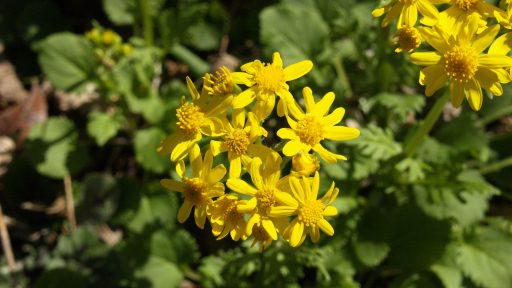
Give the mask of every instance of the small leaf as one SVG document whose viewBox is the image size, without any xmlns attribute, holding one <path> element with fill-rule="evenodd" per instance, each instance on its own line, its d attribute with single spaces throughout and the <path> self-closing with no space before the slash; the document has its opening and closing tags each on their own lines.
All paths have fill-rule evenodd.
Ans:
<svg viewBox="0 0 512 288">
<path fill-rule="evenodd" d="M 361 136 L 351 142 L 350 144 L 354 145 L 360 149 L 362 154 L 369 156 L 372 160 L 386 160 L 402 152 L 401 145 L 394 140 L 393 137 L 392 131 L 387 129 L 383 129 L 370 123 L 366 128 L 361 129 Z"/>
<path fill-rule="evenodd" d="M 147 170 L 157 173 L 162 173 L 170 169 L 170 162 L 167 157 L 161 156 L 156 153 L 156 149 L 161 141 L 166 135 L 160 128 L 153 128 L 138 130 L 135 135 L 134 142 L 135 156 L 138 163 Z"/>
<path fill-rule="evenodd" d="M 94 56 L 93 48 L 91 44 L 88 40 L 81 36 L 66 32 L 64 33 L 53 34 L 42 41 L 36 47 L 39 54 L 39 62 L 44 73 L 55 87 L 68 91 L 77 89 L 83 86 L 93 75 L 97 62 Z"/>
<path fill-rule="evenodd" d="M 430 269 L 437 275 L 443 284 L 445 288 L 457 288 L 461 287 L 462 281 L 462 275 L 460 270 L 454 267 L 446 266 L 439 264 L 433 264 Z"/>
<path fill-rule="evenodd" d="M 179 287 L 181 282 L 184 277 L 183 273 L 181 272 L 175 264 L 157 256 L 153 255 L 149 257 L 149 260 L 145 264 L 145 265 L 134 271 L 134 277 L 137 279 L 142 280 L 150 285 L 150 287 L 156 288 Z"/>
<path fill-rule="evenodd" d="M 99 112 L 93 112 L 88 115 L 87 132 L 93 137 L 98 145 L 102 146 L 117 134 L 118 130 L 121 128 L 122 118 L 120 117 L 112 116 L 108 114 Z"/>
</svg>

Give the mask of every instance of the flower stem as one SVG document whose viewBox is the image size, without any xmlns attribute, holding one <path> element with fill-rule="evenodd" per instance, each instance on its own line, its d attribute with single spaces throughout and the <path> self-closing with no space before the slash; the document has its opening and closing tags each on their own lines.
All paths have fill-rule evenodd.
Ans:
<svg viewBox="0 0 512 288">
<path fill-rule="evenodd" d="M 190 69 L 191 73 L 197 76 L 202 75 L 207 72 L 208 72 L 210 68 L 209 64 L 202 59 L 186 47 L 178 43 L 174 43 L 169 49 L 169 53 L 175 57 L 182 62 L 188 65 Z"/>
<path fill-rule="evenodd" d="M 64 183 L 66 210 L 67 217 L 70 225 L 70 228 L 71 232 L 75 232 L 76 228 L 76 219 L 75 214 L 74 201 L 71 176 L 67 175 L 69 176 L 64 177 Z"/>
<path fill-rule="evenodd" d="M 144 38 L 147 46 L 153 46 L 154 37 L 153 22 L 153 21 L 150 9 L 149 0 L 140 0 L 139 4 L 143 22 L 143 28 Z"/>
<path fill-rule="evenodd" d="M 479 172 L 483 175 L 491 173 L 496 172 L 508 166 L 512 166 L 512 156 L 509 157 L 504 159 L 497 162 L 492 163 L 479 169 Z"/>
<path fill-rule="evenodd" d="M 429 133 L 441 114 L 445 105 L 450 98 L 450 90 L 446 89 L 444 94 L 439 98 L 438 98 L 433 106 L 428 113 L 425 119 L 420 123 L 419 127 L 415 130 L 413 135 L 407 139 L 404 143 L 404 151 L 406 156 L 408 157 L 412 156 L 422 142 Z"/>
<path fill-rule="evenodd" d="M 485 126 L 497 120 L 510 114 L 512 114 L 512 106 L 506 106 L 493 113 L 482 118 L 480 120 L 478 123 L 482 126 Z"/>
</svg>

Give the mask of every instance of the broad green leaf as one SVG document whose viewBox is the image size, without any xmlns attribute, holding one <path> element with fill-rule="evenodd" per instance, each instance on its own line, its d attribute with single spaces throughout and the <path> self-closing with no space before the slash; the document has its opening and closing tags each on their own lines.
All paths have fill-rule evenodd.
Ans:
<svg viewBox="0 0 512 288">
<path fill-rule="evenodd" d="M 135 0 L 103 0 L 103 8 L 109 18 L 114 24 L 119 25 L 126 25 L 135 24 L 136 20 L 140 20 L 142 18 L 140 4 L 141 6 L 141 1 Z M 166 0 L 147 0 L 150 15 L 155 16 L 159 12 L 165 1 Z"/>
<path fill-rule="evenodd" d="M 150 287 L 156 288 L 179 287 L 180 284 L 184 277 L 183 273 L 179 269 L 175 264 L 166 260 L 155 255 L 151 255 L 145 265 L 134 271 L 134 277 L 137 279 L 142 280 L 150 285 Z"/>
<path fill-rule="evenodd" d="M 327 43 L 329 32 L 329 28 L 317 10 L 298 5 L 292 5 L 280 4 L 265 8 L 260 14 L 261 33 L 260 37 L 265 46 L 268 55 L 277 50 L 281 53 L 285 65 L 308 59 L 313 59 L 322 52 Z"/>
<path fill-rule="evenodd" d="M 83 86 L 88 81 L 92 79 L 97 61 L 94 55 L 93 48 L 90 42 L 81 36 L 65 32 L 63 33 L 53 34 L 42 41 L 37 45 L 37 49 L 39 56 L 39 62 L 44 73 L 55 87 L 68 91 L 77 89 Z"/>
<path fill-rule="evenodd" d="M 87 160 L 87 156 L 83 147 L 77 144 L 77 140 L 78 134 L 73 123 L 66 118 L 58 117 L 51 117 L 45 122 L 34 126 L 29 133 L 27 140 L 25 153 L 29 160 L 39 173 L 54 178 L 62 178 L 73 173 L 77 172 L 83 167 Z"/>
<path fill-rule="evenodd" d="M 65 268 L 60 268 L 46 271 L 38 278 L 35 284 L 35 288 L 58 288 L 71 287 L 82 288 L 88 287 L 88 283 L 85 276 L 78 272 Z"/>
<path fill-rule="evenodd" d="M 357 257 L 365 265 L 371 267 L 375 266 L 382 262 L 388 254 L 390 249 L 388 242 L 390 236 L 389 229 L 390 224 L 388 215 L 374 209 L 370 209 L 358 223 L 356 237 L 352 239 L 352 246 Z"/>
<path fill-rule="evenodd" d="M 150 248 L 153 255 L 157 255 L 162 258 L 170 262 L 176 263 L 180 265 L 193 263 L 199 259 L 199 248 L 195 240 L 187 231 L 182 229 L 173 231 L 164 230 L 162 229 L 152 234 Z"/>
<path fill-rule="evenodd" d="M 430 270 L 434 272 L 436 274 L 443 284 L 445 288 L 457 288 L 461 287 L 462 281 L 462 275 L 460 270 L 454 267 L 447 266 L 439 264 L 435 264 L 431 266 Z"/>
<path fill-rule="evenodd" d="M 162 139 L 164 139 L 166 135 L 161 129 L 153 127 L 155 128 L 142 129 L 137 131 L 135 135 L 134 142 L 135 156 L 138 163 L 147 170 L 157 173 L 162 173 L 170 169 L 170 162 L 168 157 L 157 155 L 156 150 Z"/>
<path fill-rule="evenodd" d="M 512 236 L 492 227 L 481 227 L 463 244 L 458 247 L 458 253 L 457 263 L 466 276 L 472 280 L 478 285 L 487 288 L 491 288 L 512 287 L 512 258 L 509 256 L 512 255 Z"/>
<path fill-rule="evenodd" d="M 450 122 L 445 123 L 434 136 L 441 142 L 457 148 L 457 151 L 466 151 L 471 152 L 478 157 L 481 150 L 488 145 L 488 137 L 481 127 L 478 127 L 475 120 L 475 115 L 472 113 L 463 113 L 462 115 Z"/>
<path fill-rule="evenodd" d="M 122 118 L 116 115 L 110 115 L 106 113 L 98 112 L 93 112 L 88 115 L 87 132 L 93 137 L 98 145 L 102 147 L 106 143 L 117 134 L 122 124 Z"/>
</svg>

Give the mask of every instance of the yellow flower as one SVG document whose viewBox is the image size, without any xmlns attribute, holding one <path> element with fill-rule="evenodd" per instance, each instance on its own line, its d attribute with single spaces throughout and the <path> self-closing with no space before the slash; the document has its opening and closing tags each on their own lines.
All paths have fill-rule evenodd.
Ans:
<svg viewBox="0 0 512 288">
<path fill-rule="evenodd" d="M 500 10 L 502 9 L 495 9 L 493 14 L 496 19 L 499 23 L 501 25 L 505 28 L 510 30 L 511 28 L 512 30 L 512 6 L 510 2 L 511 1 L 507 1 L 507 10 L 505 11 Z"/>
<path fill-rule="evenodd" d="M 439 15 L 439 22 L 444 26 L 446 31 L 454 35 L 460 33 L 459 30 L 468 25 L 469 20 L 478 22 L 479 32 L 487 27 L 486 17 L 493 17 L 494 13 L 497 9 L 495 6 L 487 3 L 483 0 L 451 0 L 450 2 L 451 6 Z"/>
<path fill-rule="evenodd" d="M 237 207 L 242 201 L 238 200 L 238 197 L 234 195 L 224 195 L 215 200 L 207 209 L 209 213 L 212 226 L 212 231 L 214 235 L 219 240 L 225 237 L 229 234 L 234 241 L 238 241 L 240 239 L 244 240 L 248 237 L 245 236 L 246 230 L 246 222 L 244 218 L 244 214 L 237 211 Z"/>
<path fill-rule="evenodd" d="M 185 165 L 183 161 L 179 161 L 176 170 L 182 181 L 167 179 L 160 180 L 162 186 L 171 191 L 182 193 L 184 201 L 179 210 L 177 219 L 180 223 L 184 223 L 188 218 L 191 212 L 194 207 L 194 217 L 196 225 L 203 230 L 207 214 L 207 206 L 212 204 L 212 198 L 218 197 L 224 195 L 224 186 L 220 181 L 226 173 L 225 167 L 221 164 L 212 169 L 213 157 L 210 151 L 205 152 L 204 161 L 201 156 L 199 145 L 194 145 L 189 155 L 192 173 L 192 177 L 185 176 Z"/>
<path fill-rule="evenodd" d="M 293 98 L 289 91 L 289 88 L 286 82 L 297 79 L 308 73 L 313 68 L 313 63 L 308 60 L 301 61 L 283 68 L 283 63 L 280 54 L 274 51 L 273 58 L 273 62 L 269 64 L 258 60 L 245 64 L 241 68 L 242 72 L 237 72 L 231 73 L 236 84 L 243 84 L 250 87 L 241 93 L 233 99 L 233 107 L 236 109 L 244 108 L 256 99 L 256 105 L 253 111 L 260 119 L 264 119 L 270 115 L 275 105 L 275 95 L 277 94 L 284 103 L 283 109 L 286 109 L 287 103 L 292 102 Z M 280 116 L 284 115 L 284 111 L 277 111 Z"/>
<path fill-rule="evenodd" d="M 318 242 L 321 230 L 331 237 L 334 233 L 334 229 L 323 217 L 334 216 L 338 213 L 336 208 L 331 205 L 339 193 L 339 189 L 334 187 L 334 181 L 330 188 L 324 196 L 319 200 L 317 200 L 320 181 L 319 173 L 316 172 L 312 181 L 305 177 L 300 179 L 293 177 L 289 178 L 292 193 L 293 197 L 286 193 L 282 192 L 278 193 L 277 197 L 279 202 L 283 206 L 276 206 L 271 208 L 270 214 L 275 217 L 284 216 L 296 216 L 285 229 L 284 236 L 289 242 L 292 247 L 296 247 L 302 244 L 306 237 L 308 230 L 313 242 Z"/>
<path fill-rule="evenodd" d="M 304 87 L 303 93 L 306 109 L 306 114 L 300 109 L 290 109 L 290 115 L 286 115 L 287 120 L 291 128 L 282 128 L 278 130 L 277 135 L 283 139 L 291 139 L 283 146 L 283 153 L 287 156 L 295 156 L 298 152 L 307 153 L 312 149 L 319 154 L 321 158 L 330 163 L 335 163 L 337 159 L 346 160 L 345 156 L 333 153 L 324 148 L 320 142 L 325 139 L 338 140 L 349 140 L 358 137 L 360 133 L 358 129 L 335 125 L 340 122 L 343 117 L 345 112 L 344 108 L 337 108 L 332 113 L 327 115 L 335 97 L 333 92 L 328 93 L 319 101 L 315 103 L 312 91 L 309 87 Z"/>
<path fill-rule="evenodd" d="M 265 163 L 259 158 L 254 158 L 251 163 L 249 171 L 253 185 L 249 184 L 243 180 L 239 179 L 227 179 L 227 186 L 232 190 L 241 194 L 247 195 L 253 197 L 245 203 L 237 206 L 239 212 L 251 214 L 246 231 L 249 237 L 252 233 L 253 226 L 259 222 L 272 239 L 276 241 L 279 228 L 274 224 L 287 219 L 278 219 L 275 217 L 269 217 L 268 213 L 271 207 L 275 205 L 277 200 L 274 195 L 281 190 L 286 183 L 286 178 L 280 178 L 281 167 L 281 158 L 278 153 L 272 152 L 265 158 Z"/>
<path fill-rule="evenodd" d="M 256 243 L 260 243 L 260 250 L 262 251 L 272 243 L 272 241 L 277 239 L 277 234 L 269 233 L 267 229 L 268 229 L 266 222 L 269 222 L 268 217 L 264 217 L 258 214 L 254 214 L 253 216 L 247 224 L 247 231 L 250 231 L 249 235 L 253 236 L 253 241 L 250 247 L 253 247 Z M 284 231 L 284 230 L 288 224 L 287 217 L 279 217 L 273 219 L 278 231 Z"/>
<path fill-rule="evenodd" d="M 396 54 L 405 51 L 409 53 L 413 50 L 419 47 L 421 43 L 421 36 L 418 30 L 414 27 L 406 26 L 401 26 L 395 33 L 395 41 L 398 46 L 395 50 Z"/>
<path fill-rule="evenodd" d="M 223 132 L 223 123 L 221 119 L 232 101 L 232 96 L 224 98 L 213 98 L 209 103 L 207 95 L 200 95 L 189 77 L 187 77 L 187 86 L 193 100 L 192 102 L 185 101 L 185 97 L 182 97 L 180 106 L 176 110 L 176 115 L 177 121 L 175 127 L 175 132 L 164 139 L 157 149 L 157 152 L 161 155 L 166 155 L 170 154 L 171 161 L 176 161 L 185 157 L 193 145 L 202 139 L 202 135 L 209 136 L 220 136 Z"/>
<path fill-rule="evenodd" d="M 215 72 L 215 74 L 210 73 L 206 73 L 203 79 L 203 89 L 207 91 L 208 94 L 215 97 L 228 96 L 232 95 L 234 93 L 236 85 L 233 81 L 230 70 L 225 66 L 221 66 L 219 70 Z"/>
<path fill-rule="evenodd" d="M 260 144 L 253 144 L 262 135 L 266 136 L 267 134 L 266 130 L 260 126 L 259 121 L 254 114 L 250 113 L 249 112 L 247 122 L 245 115 L 246 114 L 244 109 L 238 109 L 233 111 L 231 124 L 225 120 L 224 129 L 224 135 L 222 141 L 214 140 L 210 141 L 210 146 L 214 156 L 226 151 L 228 152 L 228 159 L 230 163 L 229 170 L 229 178 L 239 178 L 241 174 L 242 163 L 246 168 L 251 161 L 251 157 L 258 155 L 262 155 L 262 149 L 266 152 L 270 149 Z"/>
<path fill-rule="evenodd" d="M 449 0 L 391 0 L 391 3 L 373 10 L 371 15 L 374 17 L 380 17 L 385 14 L 387 14 L 381 23 L 382 27 L 388 26 L 395 18 L 398 18 L 397 27 L 408 26 L 415 26 L 418 18 L 418 11 L 423 17 L 422 22 L 427 25 L 433 25 L 437 20 L 439 13 L 434 4 L 444 3 Z"/>
<path fill-rule="evenodd" d="M 292 157 L 292 174 L 299 176 L 309 176 L 320 169 L 320 163 L 316 156 L 307 153 L 303 153 L 299 152 L 299 153 Z"/>
<path fill-rule="evenodd" d="M 108 45 L 106 46 L 111 45 L 122 41 L 119 35 L 110 29 L 106 29 L 102 34 L 102 40 L 103 44 Z"/>
<path fill-rule="evenodd" d="M 132 50 L 133 50 L 131 45 L 127 43 L 123 43 L 125 44 L 122 44 L 121 49 L 124 56 L 126 56 L 126 57 L 131 55 L 132 54 Z"/>
<path fill-rule="evenodd" d="M 511 81 L 503 68 L 512 67 L 512 58 L 502 55 L 490 53 L 486 54 L 482 53 L 493 41 L 499 30 L 499 25 L 492 26 L 477 35 L 478 21 L 469 21 L 469 25 L 465 26 L 458 35 L 450 35 L 438 27 L 433 29 L 425 28 L 421 30 L 422 36 L 436 51 L 432 52 L 418 52 L 411 54 L 411 61 L 417 65 L 428 66 L 420 71 L 419 83 L 426 86 L 425 94 L 429 97 L 448 82 L 450 83 L 451 97 L 453 107 L 460 107 L 465 95 L 472 109 L 477 111 L 481 108 L 483 100 L 481 87 L 498 96 L 504 92 L 499 82 L 504 83 Z"/>
</svg>

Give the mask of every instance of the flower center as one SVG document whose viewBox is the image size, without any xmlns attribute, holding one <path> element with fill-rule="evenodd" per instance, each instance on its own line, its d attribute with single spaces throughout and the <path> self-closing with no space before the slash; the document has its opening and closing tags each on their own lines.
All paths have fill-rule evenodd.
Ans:
<svg viewBox="0 0 512 288">
<path fill-rule="evenodd" d="M 216 96 L 221 96 L 228 95 L 232 93 L 234 88 L 234 84 L 229 70 L 226 66 L 221 66 L 219 71 L 218 69 L 214 74 L 207 73 L 205 77 L 203 77 L 204 81 L 204 88 L 208 93 L 209 95 Z"/>
<path fill-rule="evenodd" d="M 185 199 L 191 202 L 195 205 L 199 205 L 203 203 L 206 199 L 206 198 L 203 192 L 205 190 L 205 186 L 202 180 L 198 178 L 184 178 L 183 181 L 186 186 L 184 195 Z"/>
<path fill-rule="evenodd" d="M 199 107 L 192 103 L 186 102 L 188 103 L 182 103 L 180 107 L 176 109 L 177 125 L 178 129 L 185 133 L 187 136 L 192 137 L 199 133 L 204 121 L 204 113 L 201 112 Z"/>
<path fill-rule="evenodd" d="M 255 239 L 255 241 L 257 241 L 261 243 L 264 243 L 272 239 L 265 229 L 264 229 L 263 225 L 259 225 L 257 224 L 253 226 L 252 230 L 252 234 Z"/>
<path fill-rule="evenodd" d="M 225 222 L 229 222 L 234 223 L 239 222 L 237 221 L 243 217 L 243 213 L 239 213 L 237 210 L 237 202 L 236 200 L 232 200 L 226 205 L 224 215 Z"/>
<path fill-rule="evenodd" d="M 403 26 L 397 30 L 395 34 L 397 38 L 398 41 L 397 41 L 400 47 L 403 51 L 410 51 L 416 48 L 421 44 L 421 40 L 419 32 L 416 28 L 413 27 Z"/>
<path fill-rule="evenodd" d="M 283 68 L 275 65 L 266 65 L 259 70 L 254 77 L 254 80 L 259 88 L 262 89 L 265 94 L 273 94 L 281 88 L 285 82 L 284 72 Z"/>
<path fill-rule="evenodd" d="M 458 7 L 458 8 L 467 12 L 468 11 L 475 9 L 479 0 L 453 0 L 453 4 Z"/>
<path fill-rule="evenodd" d="M 308 201 L 301 205 L 299 209 L 298 216 L 299 221 L 303 222 L 306 226 L 315 226 L 318 222 L 320 220 L 323 218 L 323 212 L 324 206 L 320 201 L 316 200 L 311 200 L 313 201 Z"/>
<path fill-rule="evenodd" d="M 309 145 L 313 146 L 317 144 L 324 139 L 323 134 L 324 134 L 323 127 L 318 119 L 313 115 L 307 115 L 297 123 L 296 133 L 299 137 L 301 142 Z"/>
<path fill-rule="evenodd" d="M 271 187 L 263 187 L 262 189 L 257 192 L 255 196 L 257 199 L 257 203 L 258 213 L 262 215 L 267 215 L 267 212 L 269 208 L 273 206 L 276 202 L 274 195 L 275 188 Z"/>
<path fill-rule="evenodd" d="M 471 47 L 467 46 L 455 46 L 445 53 L 443 57 L 444 59 L 444 64 L 445 72 L 454 80 L 460 82 L 466 82 L 473 77 L 477 70 L 478 62 L 478 56 L 476 52 Z"/>
<path fill-rule="evenodd" d="M 246 132 L 242 129 L 235 129 L 230 132 L 224 136 L 224 141 L 228 151 L 238 156 L 246 153 L 250 142 L 247 132 Z"/>
</svg>

